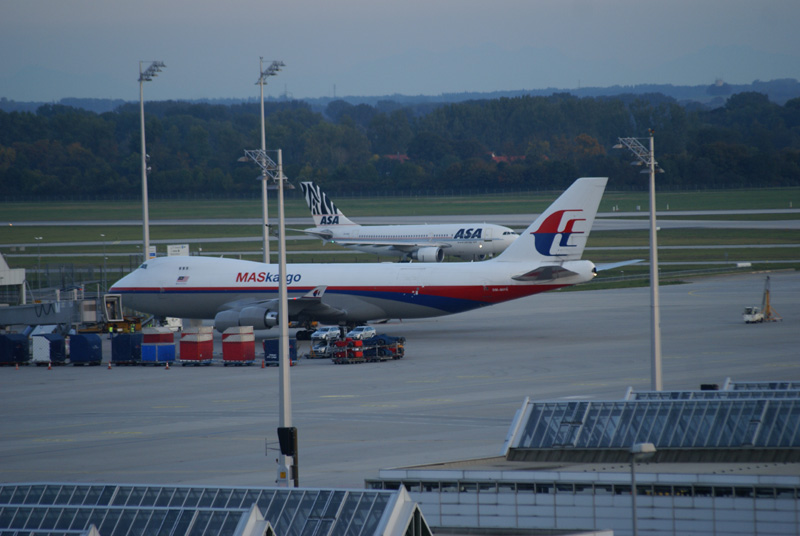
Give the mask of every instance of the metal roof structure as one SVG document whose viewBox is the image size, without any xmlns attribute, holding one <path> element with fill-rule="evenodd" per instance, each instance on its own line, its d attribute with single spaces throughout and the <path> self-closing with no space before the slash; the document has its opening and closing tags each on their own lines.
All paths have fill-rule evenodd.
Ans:
<svg viewBox="0 0 800 536">
<path fill-rule="evenodd" d="M 324 536 L 379 535 L 430 536 L 431 532 L 418 507 L 403 489 L 395 491 L 332 489 L 150 486 L 105 484 L 37 483 L 37 484 L 0 484 L 0 536 L 37 535 L 161 536 L 273 535 Z"/>
<path fill-rule="evenodd" d="M 506 445 L 506 456 L 509 461 L 563 461 L 584 463 L 601 462 L 624 462 L 629 460 L 631 446 L 638 443 L 653 443 L 657 450 L 655 462 L 736 462 L 740 461 L 793 462 L 800 461 L 800 392 L 787 385 L 772 382 L 753 386 L 757 391 L 730 389 L 719 391 L 648 392 L 629 394 L 623 401 L 562 401 L 532 402 L 526 398 L 512 425 Z"/>
<path fill-rule="evenodd" d="M 738 399 L 769 399 L 800 398 L 800 390 L 757 390 L 753 391 L 743 390 L 712 390 L 702 391 L 656 391 L 630 392 L 626 400 L 692 400 L 703 399 L 707 400 Z"/>
</svg>

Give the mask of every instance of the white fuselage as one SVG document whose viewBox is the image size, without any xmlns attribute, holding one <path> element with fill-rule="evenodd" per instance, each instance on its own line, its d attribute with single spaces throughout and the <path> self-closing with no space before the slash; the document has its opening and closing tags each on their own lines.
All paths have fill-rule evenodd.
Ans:
<svg viewBox="0 0 800 536">
<path fill-rule="evenodd" d="M 440 247 L 445 255 L 458 257 L 468 260 L 480 260 L 500 254 L 517 238 L 518 234 L 510 228 L 494 224 L 439 224 L 370 226 L 354 225 L 322 226 L 315 229 L 307 229 L 330 234 L 329 241 L 356 250 L 374 254 L 407 257 L 411 251 L 426 247 Z"/>
<path fill-rule="evenodd" d="M 545 282 L 514 281 L 512 277 L 533 268 L 533 263 L 505 262 L 496 259 L 478 263 L 295 264 L 286 266 L 287 292 L 290 298 L 300 296 L 316 287 L 325 286 L 324 302 L 347 313 L 346 322 L 351 323 L 390 318 L 425 318 L 461 312 L 591 280 L 594 266 L 590 261 L 570 261 L 566 263 L 576 275 Z M 222 310 L 278 298 L 278 266 L 243 260 L 206 257 L 164 257 L 148 261 L 110 288 L 111 293 L 123 295 L 123 306 L 161 316 L 210 319 Z"/>
</svg>

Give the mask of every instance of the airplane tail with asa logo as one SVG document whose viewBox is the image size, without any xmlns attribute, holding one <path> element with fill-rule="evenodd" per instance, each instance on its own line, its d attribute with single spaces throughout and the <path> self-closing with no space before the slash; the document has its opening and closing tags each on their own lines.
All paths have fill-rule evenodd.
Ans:
<svg viewBox="0 0 800 536">
<path fill-rule="evenodd" d="M 534 260 L 557 263 L 581 259 L 589 235 L 608 179 L 604 177 L 578 179 L 541 214 L 500 256 L 496 257 L 495 261 L 529 261 Z"/>
<path fill-rule="evenodd" d="M 316 227 L 339 225 L 357 225 L 346 217 L 335 205 L 321 189 L 319 186 L 312 182 L 301 182 L 300 185 L 307 204 L 311 212 Z"/>
</svg>

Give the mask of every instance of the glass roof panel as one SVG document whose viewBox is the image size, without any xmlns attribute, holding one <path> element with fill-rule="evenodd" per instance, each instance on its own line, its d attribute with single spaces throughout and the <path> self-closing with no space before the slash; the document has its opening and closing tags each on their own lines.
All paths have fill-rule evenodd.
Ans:
<svg viewBox="0 0 800 536">
<path fill-rule="evenodd" d="M 15 504 L 23 504 L 26 497 L 31 486 L 17 486 L 10 500 L 10 503 Z"/>
<path fill-rule="evenodd" d="M 166 518 L 168 512 L 165 510 L 158 509 L 154 510 L 147 524 L 141 532 L 141 536 L 157 536 Z"/>
<path fill-rule="evenodd" d="M 800 399 L 793 398 L 751 399 L 746 398 L 712 399 L 681 399 L 611 402 L 596 401 L 575 403 L 532 402 L 527 421 L 511 445 L 520 449 L 538 449 L 559 448 L 574 446 L 581 449 L 628 448 L 635 443 L 652 442 L 658 447 L 689 448 L 732 448 L 751 445 L 777 448 L 800 447 Z M 758 437 L 751 437 L 758 431 Z"/>
<path fill-rule="evenodd" d="M 204 489 L 197 505 L 199 507 L 206 508 L 211 506 L 215 497 L 217 493 L 217 489 Z"/>
<path fill-rule="evenodd" d="M 349 536 L 350 532 L 350 521 L 351 521 L 359 503 L 361 497 L 359 493 L 353 492 L 348 492 L 341 510 L 331 533 L 332 536 Z"/>
<path fill-rule="evenodd" d="M 40 530 L 49 530 L 55 528 L 57 522 L 61 514 L 61 510 L 57 508 L 47 508 L 44 516 L 40 524 Z"/>
<path fill-rule="evenodd" d="M 363 521 L 363 528 L 361 534 L 368 535 L 374 534 L 379 524 L 388 503 L 389 498 L 385 495 L 374 495 L 372 506 Z"/>
<path fill-rule="evenodd" d="M 122 510 L 116 509 L 109 509 L 109 510 L 102 522 L 97 528 L 101 535 L 111 535 L 122 513 Z"/>
<path fill-rule="evenodd" d="M 267 503 L 279 522 L 268 519 L 275 527 L 277 533 L 292 536 L 340 534 L 348 536 L 374 534 L 395 492 L 378 490 L 362 491 L 330 490 L 222 488 L 197 488 L 97 485 L 36 484 L 32 485 L 0 486 L 0 497 L 5 497 L 5 504 L 0 503 L 0 530 L 35 531 L 39 534 L 81 533 L 93 524 L 103 536 L 197 536 L 233 534 L 253 502 Z M 183 497 L 191 497 L 191 502 L 212 501 L 214 507 L 200 511 L 182 505 Z M 58 504 L 39 506 L 38 500 Z M 38 503 L 26 506 L 11 501 Z"/>
<path fill-rule="evenodd" d="M 199 510 L 192 525 L 191 531 L 189 532 L 189 536 L 202 536 L 206 534 L 205 530 L 211 518 L 211 511 L 207 510 Z"/>
<path fill-rule="evenodd" d="M 73 505 L 83 505 L 90 487 L 81 485 L 83 486 L 76 486 L 70 499 L 68 504 Z"/>
<path fill-rule="evenodd" d="M 280 516 L 274 526 L 277 533 L 284 534 L 290 534 L 290 529 L 303 494 L 303 492 L 298 490 L 293 490 L 288 493 L 285 501 L 283 509 Z"/>
<path fill-rule="evenodd" d="M 175 491 L 175 489 L 170 487 L 165 488 L 160 488 L 159 493 L 154 503 L 154 506 L 163 507 L 168 506 L 170 502 Z"/>
<path fill-rule="evenodd" d="M 136 512 L 135 510 L 127 509 L 123 510 L 113 532 L 111 533 L 102 533 L 103 536 L 125 536 L 128 532 L 130 526 L 135 516 Z"/>
<path fill-rule="evenodd" d="M 24 504 L 40 504 L 41 500 L 41 496 L 43 495 L 45 489 L 45 485 L 35 485 L 30 487 L 29 491 L 24 501 Z"/>
<path fill-rule="evenodd" d="M 166 514 L 162 523 L 159 531 L 154 535 L 159 536 L 170 536 L 174 534 L 178 534 L 177 532 L 173 532 L 174 527 L 175 527 L 181 511 L 177 510 L 169 510 Z"/>
<path fill-rule="evenodd" d="M 192 489 L 180 488 L 176 488 L 174 493 L 169 503 L 169 507 L 182 507 L 185 503 L 193 491 Z M 196 499 L 195 497 L 192 505 L 187 505 L 187 507 L 193 507 L 196 503 Z"/>
<path fill-rule="evenodd" d="M 136 516 L 130 526 L 129 534 L 134 535 L 141 535 L 148 523 L 152 514 L 152 510 L 146 509 L 138 510 Z"/>
<path fill-rule="evenodd" d="M 145 507 L 151 507 L 155 505 L 157 499 L 161 489 L 156 487 L 151 488 L 147 488 L 144 493 L 141 501 L 140 506 Z"/>
<path fill-rule="evenodd" d="M 212 508 L 224 508 L 230 498 L 231 490 L 223 489 L 219 489 L 212 503 Z"/>
</svg>

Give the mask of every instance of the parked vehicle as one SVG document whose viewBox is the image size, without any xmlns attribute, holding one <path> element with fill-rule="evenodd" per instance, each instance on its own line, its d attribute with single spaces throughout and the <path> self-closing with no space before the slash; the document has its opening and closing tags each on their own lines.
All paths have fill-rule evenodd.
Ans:
<svg viewBox="0 0 800 536">
<path fill-rule="evenodd" d="M 350 338 L 356 340 L 361 340 L 371 338 L 377 335 L 375 328 L 366 325 L 364 326 L 358 326 L 353 329 L 347 333 L 346 338 Z"/>
<path fill-rule="evenodd" d="M 320 327 L 312 333 L 311 338 L 313 340 L 318 340 L 333 341 L 338 340 L 341 336 L 340 328 L 337 326 L 323 326 L 325 327 Z"/>
</svg>

